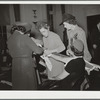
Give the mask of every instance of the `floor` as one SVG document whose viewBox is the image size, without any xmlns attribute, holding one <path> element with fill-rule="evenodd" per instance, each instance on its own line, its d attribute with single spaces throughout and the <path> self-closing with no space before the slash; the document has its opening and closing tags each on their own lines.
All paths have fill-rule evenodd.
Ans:
<svg viewBox="0 0 100 100">
<path fill-rule="evenodd" d="M 11 71 L 12 73 L 11 67 L 2 67 L 2 72 L 0 74 L 0 90 L 12 90 L 12 85 L 11 80 L 12 82 L 11 77 Z M 99 72 L 95 71 L 92 71 L 89 77 L 88 76 L 90 83 L 90 88 L 89 86 L 88 90 L 85 91 L 100 91 L 100 70 Z M 42 76 L 44 79 L 44 81 L 46 77 L 47 78 L 46 76 L 42 75 Z"/>
<path fill-rule="evenodd" d="M 12 84 L 11 80 L 12 82 L 11 75 L 11 67 L 3 67 L 5 66 L 1 67 L 1 71 L 2 70 L 0 74 L 0 90 L 11 90 L 12 88 Z"/>
<path fill-rule="evenodd" d="M 89 74 L 91 75 L 88 75 L 89 83 L 90 86 L 89 87 L 86 91 L 100 91 L 100 70 L 98 71 L 93 71 Z M 41 66 L 39 70 L 41 71 L 41 67 L 43 71 L 43 65 L 42 68 Z M 44 76 L 44 78 L 45 78 L 45 77 Z"/>
<path fill-rule="evenodd" d="M 96 72 L 98 71 L 92 71 L 89 77 L 90 82 L 90 86 L 89 90 L 98 91 L 100 91 L 100 71 Z"/>
</svg>

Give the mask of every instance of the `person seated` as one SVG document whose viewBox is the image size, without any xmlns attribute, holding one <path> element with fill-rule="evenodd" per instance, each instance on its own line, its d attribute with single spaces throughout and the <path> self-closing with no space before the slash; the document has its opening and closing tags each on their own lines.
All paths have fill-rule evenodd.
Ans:
<svg viewBox="0 0 100 100">
<path fill-rule="evenodd" d="M 71 54 L 73 53 L 73 55 L 69 57 L 67 56 L 59 56 L 59 54 L 55 54 L 54 52 L 54 54 L 50 54 L 49 57 L 51 57 L 56 60 L 61 61 L 65 63 L 66 63 L 66 65 L 62 73 L 57 76 L 52 78 L 53 81 L 58 80 L 57 83 L 58 85 L 59 83 L 59 85 L 58 89 L 61 90 L 70 90 L 71 88 L 71 81 L 72 81 L 76 78 L 83 76 L 85 73 L 85 62 L 83 58 L 84 52 L 83 53 L 84 49 L 84 46 L 82 41 L 81 40 L 77 40 L 72 44 L 71 49 L 72 53 Z"/>
</svg>

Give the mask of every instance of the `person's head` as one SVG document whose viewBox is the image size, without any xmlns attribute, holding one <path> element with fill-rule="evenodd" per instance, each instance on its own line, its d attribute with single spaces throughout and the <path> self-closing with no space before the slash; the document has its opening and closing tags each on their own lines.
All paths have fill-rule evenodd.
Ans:
<svg viewBox="0 0 100 100">
<path fill-rule="evenodd" d="M 72 27 L 75 27 L 76 23 L 77 24 L 75 16 L 72 15 L 67 13 L 64 13 L 62 17 L 62 23 L 60 24 L 61 26 L 63 23 L 64 27 L 65 28 L 69 30 L 74 28 Z"/>
<path fill-rule="evenodd" d="M 45 37 L 48 37 L 49 33 L 49 29 L 50 27 L 47 22 L 43 21 L 38 21 L 36 25 L 36 29 L 40 31 L 39 32 Z"/>
<path fill-rule="evenodd" d="M 71 50 L 72 50 L 75 56 L 83 56 L 84 54 L 84 45 L 82 41 L 78 39 L 76 39 L 71 46 Z"/>
<path fill-rule="evenodd" d="M 25 34 L 27 34 L 31 32 L 32 25 L 28 23 L 16 22 L 11 29 L 11 31 L 12 35 L 14 31 L 17 30 L 23 32 Z"/>
</svg>

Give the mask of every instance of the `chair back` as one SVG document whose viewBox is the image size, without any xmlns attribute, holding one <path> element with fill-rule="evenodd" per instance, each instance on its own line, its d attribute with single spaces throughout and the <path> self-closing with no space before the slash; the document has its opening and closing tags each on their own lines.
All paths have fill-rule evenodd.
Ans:
<svg viewBox="0 0 100 100">
<path fill-rule="evenodd" d="M 84 80 L 89 78 L 87 77 L 86 73 L 81 74 L 73 73 L 71 74 L 69 76 L 62 80 L 57 81 L 55 80 L 48 80 L 42 83 L 40 86 L 41 87 L 40 90 L 85 90 L 86 89 L 86 85 L 87 85 L 89 81 L 87 81 L 87 82 L 83 84 Z M 83 86 L 80 85 L 84 84 L 83 85 Z"/>
</svg>

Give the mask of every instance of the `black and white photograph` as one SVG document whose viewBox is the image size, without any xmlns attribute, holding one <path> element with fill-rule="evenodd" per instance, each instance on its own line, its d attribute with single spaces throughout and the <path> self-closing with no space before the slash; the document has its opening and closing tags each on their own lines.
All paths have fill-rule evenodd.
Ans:
<svg viewBox="0 0 100 100">
<path fill-rule="evenodd" d="M 41 3 L 19 3 L 0 3 L 0 91 L 54 91 L 83 91 L 100 91 L 100 1 L 95 4 L 91 3 L 80 4 L 68 3 L 70 4 L 64 3 L 53 4 L 53 2 L 49 3 L 42 3 L 42 0 Z"/>
</svg>

